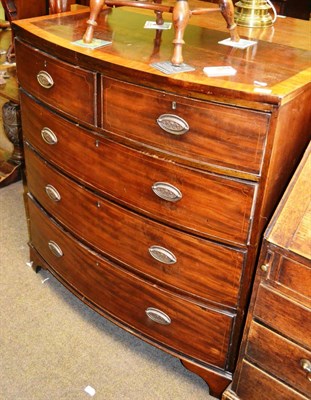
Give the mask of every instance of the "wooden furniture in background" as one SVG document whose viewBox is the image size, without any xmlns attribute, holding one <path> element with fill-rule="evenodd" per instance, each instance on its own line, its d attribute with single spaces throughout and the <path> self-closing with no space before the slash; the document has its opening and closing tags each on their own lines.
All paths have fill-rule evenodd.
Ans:
<svg viewBox="0 0 311 400">
<path fill-rule="evenodd" d="M 153 67 L 151 63 L 169 59 L 173 32 L 167 31 L 162 34 L 161 43 L 155 52 L 152 33 L 143 28 L 151 12 L 122 8 L 103 10 L 96 34 L 102 39 L 111 40 L 113 44 L 90 51 L 75 43 L 82 38 L 88 13 L 82 10 L 63 16 L 59 14 L 14 23 L 18 78 L 21 88 L 22 120 L 24 137 L 30 225 L 30 256 L 35 270 L 40 266 L 46 268 L 70 290 L 99 313 L 135 335 L 179 358 L 186 367 L 206 380 L 212 394 L 219 397 L 232 378 L 249 298 L 261 235 L 281 195 L 309 140 L 311 88 L 308 76 L 308 41 L 304 39 L 306 21 L 278 21 L 279 36 L 272 37 L 270 33 L 253 48 L 243 51 L 222 46 L 217 42 L 228 37 L 221 15 L 209 18 L 197 16 L 187 28 L 192 42 L 187 48 L 187 58 L 196 71 L 166 76 Z M 209 78 L 203 74 L 203 66 L 225 63 L 239 70 L 234 77 Z M 301 43 L 300 48 L 291 47 L 284 32 L 292 30 L 291 40 Z M 257 80 L 268 84 L 265 88 L 255 85 Z"/>
<path fill-rule="evenodd" d="M 234 9 L 232 0 L 218 0 L 219 6 L 215 9 L 210 7 L 206 8 L 202 7 L 198 8 L 189 6 L 188 0 L 178 0 L 172 5 L 163 5 L 161 0 L 149 1 L 99 0 L 90 0 L 90 16 L 87 22 L 88 26 L 83 37 L 84 43 L 88 44 L 92 43 L 94 35 L 94 30 L 97 25 L 97 19 L 104 5 L 110 7 L 118 7 L 122 6 L 135 7 L 154 10 L 156 16 L 155 21 L 157 25 L 162 25 L 164 21 L 162 15 L 164 12 L 172 14 L 172 21 L 174 29 L 173 48 L 173 54 L 171 58 L 171 62 L 173 66 L 181 66 L 183 63 L 182 49 L 184 44 L 184 34 L 191 16 L 200 15 L 204 15 L 208 13 L 220 12 L 225 20 L 232 41 L 237 42 L 240 40 L 237 30 L 237 26 L 234 21 Z"/>
<path fill-rule="evenodd" d="M 260 259 L 258 266 L 256 279 L 238 365 L 232 385 L 232 389 L 225 392 L 222 400 L 255 400 L 260 399 L 264 400 L 305 399 L 311 399 L 311 238 L 311 145 L 310 145 L 281 202 L 266 232 Z"/>
</svg>

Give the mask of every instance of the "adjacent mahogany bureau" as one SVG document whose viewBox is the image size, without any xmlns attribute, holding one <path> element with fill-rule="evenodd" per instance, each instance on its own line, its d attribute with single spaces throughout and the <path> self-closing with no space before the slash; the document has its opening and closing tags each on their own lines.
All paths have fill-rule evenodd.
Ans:
<svg viewBox="0 0 311 400">
<path fill-rule="evenodd" d="M 118 8 L 103 10 L 96 31 L 97 38 L 112 41 L 110 45 L 94 49 L 84 48 L 74 43 L 83 37 L 89 9 L 15 22 L 17 68 L 20 90 L 28 195 L 27 205 L 30 231 L 30 255 L 34 268 L 45 267 L 70 290 L 99 313 L 135 335 L 179 358 L 186 367 L 207 381 L 211 393 L 219 397 L 231 381 L 239 347 L 262 233 L 309 140 L 311 91 L 308 47 L 304 32 L 307 22 L 279 21 L 274 29 L 280 29 L 274 41 L 270 31 L 254 46 L 246 50 L 233 49 L 217 43 L 228 36 L 221 15 L 193 18 L 185 34 L 184 58 L 196 71 L 166 75 L 153 67 L 152 62 L 170 60 L 173 31 L 155 32 L 144 28 L 145 21 L 154 18 L 152 12 Z M 209 78 L 203 74 L 203 66 L 231 65 L 239 71 L 232 77 Z M 249 33 L 241 28 L 241 36 Z"/>
<path fill-rule="evenodd" d="M 224 392 L 223 399 L 239 399 L 243 400 L 272 399 L 281 400 L 310 399 L 311 395 L 311 241 L 311 145 L 310 145 L 266 231 L 262 250 L 257 270 L 254 287 L 237 369 L 235 373 L 231 389 Z"/>
</svg>

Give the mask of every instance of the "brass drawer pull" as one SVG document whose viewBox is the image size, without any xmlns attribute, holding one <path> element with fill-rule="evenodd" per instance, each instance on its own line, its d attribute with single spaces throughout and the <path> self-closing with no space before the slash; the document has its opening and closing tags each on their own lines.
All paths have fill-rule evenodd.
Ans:
<svg viewBox="0 0 311 400">
<path fill-rule="evenodd" d="M 57 202 L 61 200 L 61 196 L 55 187 L 53 187 L 53 186 L 49 184 L 45 186 L 45 190 L 48 196 L 52 201 Z"/>
<path fill-rule="evenodd" d="M 153 245 L 155 246 L 152 246 L 148 249 L 151 256 L 156 260 L 164 264 L 169 264 L 167 265 L 173 264 L 177 262 L 177 259 L 175 255 L 170 251 L 160 246 Z"/>
<path fill-rule="evenodd" d="M 169 325 L 171 322 L 171 320 L 169 316 L 163 312 L 157 309 L 150 307 L 145 310 L 148 317 L 149 318 L 153 321 L 159 324 L 165 325 Z"/>
<path fill-rule="evenodd" d="M 47 72 L 42 70 L 37 74 L 37 80 L 40 85 L 41 86 L 46 89 L 49 89 L 53 87 L 54 83 L 52 76 Z"/>
<path fill-rule="evenodd" d="M 53 254 L 54 255 L 59 258 L 63 256 L 63 252 L 59 245 L 53 241 L 51 239 L 48 243 L 48 246 L 50 250 Z"/>
<path fill-rule="evenodd" d="M 306 359 L 301 359 L 300 361 L 300 365 L 302 369 L 306 372 L 306 377 L 311 383 L 311 361 L 310 361 Z"/>
<path fill-rule="evenodd" d="M 182 196 L 182 194 L 180 190 L 174 186 L 168 183 L 162 182 L 157 182 L 152 185 L 152 189 L 155 194 L 162 199 L 167 201 L 174 202 L 181 200 Z"/>
<path fill-rule="evenodd" d="M 43 139 L 47 144 L 52 145 L 56 144 L 58 141 L 56 134 L 50 129 L 46 127 L 44 127 L 41 131 L 41 135 Z"/>
<path fill-rule="evenodd" d="M 172 114 L 161 114 L 157 119 L 157 123 L 160 127 L 162 129 L 166 132 L 177 136 L 185 134 L 189 129 L 189 126 L 187 122 L 182 118 L 176 115 Z"/>
</svg>

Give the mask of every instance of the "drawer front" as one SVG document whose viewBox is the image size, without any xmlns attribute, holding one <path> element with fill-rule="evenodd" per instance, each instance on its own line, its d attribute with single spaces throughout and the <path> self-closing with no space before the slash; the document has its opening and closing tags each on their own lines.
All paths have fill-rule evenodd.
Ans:
<svg viewBox="0 0 311 400">
<path fill-rule="evenodd" d="M 308 400 L 308 398 L 297 392 L 253 365 L 246 361 L 242 361 L 241 378 L 238 382 L 236 392 L 240 400 L 290 400 Z"/>
<path fill-rule="evenodd" d="M 40 106 L 25 96 L 22 96 L 23 120 L 23 133 L 25 138 L 48 160 L 87 185 L 136 210 L 152 216 L 166 223 L 207 237 L 220 238 L 229 242 L 244 244 L 247 240 L 250 224 L 255 185 L 250 184 L 197 171 L 155 158 L 92 134 L 59 117 Z M 42 130 L 50 129 L 57 139 L 53 138 L 54 144 L 48 144 L 42 137 Z"/>
<path fill-rule="evenodd" d="M 273 375 L 306 395 L 311 395 L 311 382 L 308 380 L 306 371 L 304 371 L 301 365 L 302 360 L 311 360 L 311 352 L 299 346 L 268 329 L 254 322 L 252 322 L 250 330 L 246 350 L 246 355 L 254 364 L 258 365 L 267 372 Z"/>
<path fill-rule="evenodd" d="M 254 309 L 254 317 L 259 319 L 283 335 L 304 346 L 311 349 L 311 338 L 310 336 L 311 328 L 310 309 L 297 302 L 266 286 L 261 284 L 258 290 L 257 298 Z"/>
<path fill-rule="evenodd" d="M 290 290 L 292 296 L 298 298 L 305 297 L 305 303 L 311 305 L 311 262 L 305 265 L 290 259 L 286 257 L 282 256 L 280 261 L 275 267 L 274 265 L 269 278 L 272 279 L 280 285 L 280 290 Z"/>
<path fill-rule="evenodd" d="M 263 113 L 218 105 L 165 93 L 102 77 L 103 95 L 103 117 L 102 126 L 106 129 L 125 137 L 161 150 L 168 154 L 182 158 L 188 162 L 215 165 L 256 174 L 260 174 L 269 120 L 269 116 Z"/>
<path fill-rule="evenodd" d="M 17 64 L 20 68 L 17 67 L 17 73 L 20 86 L 36 97 L 58 110 L 62 111 L 79 120 L 93 125 L 97 125 L 96 96 L 96 74 L 53 58 L 42 52 L 32 48 L 16 40 L 15 44 L 16 48 L 16 60 Z"/>
<path fill-rule="evenodd" d="M 28 189 L 50 214 L 60 222 L 98 251 L 107 254 L 115 260 L 123 263 L 153 278 L 184 291 L 226 305 L 235 307 L 237 302 L 240 282 L 245 253 L 198 238 L 165 226 L 126 210 L 96 195 L 75 183 L 51 167 L 25 145 L 25 156 L 27 168 L 27 179 Z"/>
<path fill-rule="evenodd" d="M 29 199 L 30 228 L 31 242 L 42 257 L 62 279 L 74 287 L 80 295 L 89 300 L 98 307 L 127 325 L 151 339 L 164 344 L 175 351 L 186 354 L 199 360 L 224 368 L 228 349 L 233 316 L 222 314 L 204 307 L 186 301 L 154 286 L 118 268 L 88 249 L 64 232 L 37 207 L 33 202 Z"/>
</svg>

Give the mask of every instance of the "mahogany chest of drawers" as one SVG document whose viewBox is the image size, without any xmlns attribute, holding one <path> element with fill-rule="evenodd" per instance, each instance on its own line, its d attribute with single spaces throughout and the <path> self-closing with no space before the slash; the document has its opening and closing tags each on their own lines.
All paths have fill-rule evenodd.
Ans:
<svg viewBox="0 0 311 400">
<path fill-rule="evenodd" d="M 14 24 L 18 75 L 20 90 L 27 179 L 31 258 L 34 268 L 45 267 L 70 290 L 105 317 L 150 343 L 180 358 L 184 365 L 207 380 L 211 393 L 219 397 L 231 380 L 236 361 L 261 235 L 270 216 L 309 140 L 311 87 L 307 77 L 308 51 L 262 40 L 256 44 L 256 52 L 233 51 L 217 43 L 227 35 L 221 17 L 209 20 L 215 29 L 201 28 L 204 20 L 197 18 L 188 28 L 190 42 L 184 55 L 195 68 L 193 72 L 165 75 L 150 65 L 153 61 L 170 59 L 172 32 L 163 32 L 161 46 L 154 45 L 151 32 L 142 27 L 151 14 L 119 8 L 102 12 L 97 32 L 100 38 L 113 41 L 110 45 L 91 50 L 77 45 L 85 27 L 87 12 L 80 11 L 19 21 Z M 204 64 L 217 65 L 226 62 L 237 68 L 238 75 L 228 78 L 207 78 L 202 71 Z M 285 50 L 290 57 L 282 66 L 271 62 L 271 55 L 281 57 Z M 253 84 L 258 78 L 267 82 L 265 90 Z"/>
<path fill-rule="evenodd" d="M 223 395 L 223 399 L 236 399 L 255 400 L 259 398 L 264 399 L 309 399 L 311 395 L 311 286 L 311 186 L 310 182 L 311 164 L 310 145 L 267 229 L 257 270 L 253 293 L 238 364 L 231 390 L 227 390 Z"/>
</svg>

